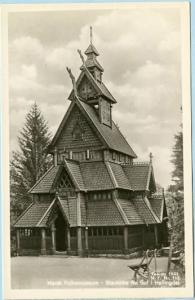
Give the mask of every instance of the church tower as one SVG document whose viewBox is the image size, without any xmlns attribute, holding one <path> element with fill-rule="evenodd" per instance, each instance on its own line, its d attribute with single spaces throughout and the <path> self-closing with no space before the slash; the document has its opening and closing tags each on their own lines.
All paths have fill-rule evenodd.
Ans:
<svg viewBox="0 0 195 300">
<path fill-rule="evenodd" d="M 91 26 L 90 28 L 90 44 L 85 52 L 85 53 L 87 57 L 85 64 L 88 69 L 95 79 L 95 80 L 99 81 L 100 84 L 102 79 L 102 74 L 104 70 L 100 64 L 97 59 L 97 56 L 99 56 L 99 54 L 94 45 L 93 46 L 92 28 Z M 84 68 L 83 66 L 79 69 L 83 70 Z"/>
<path fill-rule="evenodd" d="M 85 54 L 87 57 L 80 69 L 81 71 L 77 84 L 78 94 L 81 100 L 93 106 L 97 110 L 100 122 L 107 126 L 112 127 L 112 104 L 116 103 L 116 101 L 106 87 L 102 80 L 104 70 L 100 63 L 98 62 L 97 57 L 99 54 L 93 43 L 92 31 L 92 27 L 90 27 L 90 43 L 88 47 L 85 52 Z M 69 99 L 73 101 L 73 96 L 72 92 Z"/>
<path fill-rule="evenodd" d="M 104 70 L 97 58 L 99 54 L 93 43 L 92 29 L 90 26 L 90 43 L 85 52 L 86 57 L 83 56 L 80 50 L 78 50 L 82 63 L 80 69 L 81 71 L 77 81 L 69 68 L 66 68 L 71 78 L 73 84 L 73 88 L 68 98 L 71 102 L 67 112 L 64 117 L 61 124 L 58 129 L 49 148 L 50 153 L 54 154 L 54 162 L 57 164 L 62 163 L 64 158 L 68 158 L 72 160 L 85 161 L 115 161 L 115 162 L 131 164 L 136 155 L 112 119 L 112 106 L 117 103 L 115 99 L 107 88 L 103 81 L 103 74 Z"/>
</svg>

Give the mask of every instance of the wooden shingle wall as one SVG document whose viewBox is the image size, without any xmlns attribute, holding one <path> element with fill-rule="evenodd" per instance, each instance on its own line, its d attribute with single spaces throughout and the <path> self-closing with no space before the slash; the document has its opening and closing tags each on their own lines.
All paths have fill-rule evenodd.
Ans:
<svg viewBox="0 0 195 300">
<path fill-rule="evenodd" d="M 79 151 L 82 147 L 85 148 L 93 146 L 94 147 L 101 147 L 102 145 L 101 141 L 99 139 L 95 133 L 92 129 L 87 121 L 80 111 L 78 107 L 74 107 L 72 111 L 66 124 L 66 127 L 62 130 L 61 134 L 58 138 L 58 140 L 55 146 L 59 149 L 65 149 L 63 148 L 70 149 L 74 149 L 78 148 Z M 78 123 L 83 133 L 83 138 L 79 139 L 74 139 L 73 134 L 74 129 L 75 127 Z"/>
</svg>

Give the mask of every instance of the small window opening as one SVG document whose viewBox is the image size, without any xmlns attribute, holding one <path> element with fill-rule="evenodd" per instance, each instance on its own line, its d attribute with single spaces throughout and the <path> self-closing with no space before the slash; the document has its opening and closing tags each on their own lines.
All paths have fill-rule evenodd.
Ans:
<svg viewBox="0 0 195 300">
<path fill-rule="evenodd" d="M 90 153 L 89 149 L 87 149 L 86 154 L 86 158 L 88 161 L 90 157 Z"/>
</svg>

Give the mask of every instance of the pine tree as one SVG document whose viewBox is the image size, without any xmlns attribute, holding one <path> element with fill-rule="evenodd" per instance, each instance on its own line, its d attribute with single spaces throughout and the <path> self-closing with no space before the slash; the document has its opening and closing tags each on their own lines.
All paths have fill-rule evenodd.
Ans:
<svg viewBox="0 0 195 300">
<path fill-rule="evenodd" d="M 19 150 L 12 153 L 12 157 L 10 165 L 10 187 L 11 209 L 11 220 L 13 220 L 29 205 L 31 201 L 31 197 L 28 193 L 29 190 L 35 183 L 46 171 L 51 164 L 51 157 L 47 155 L 47 148 L 49 144 L 51 139 L 51 135 L 49 131 L 47 123 L 44 118 L 41 112 L 36 103 L 34 103 L 31 108 L 29 112 L 26 116 L 24 126 L 19 135 L 18 140 L 19 146 Z"/>
<path fill-rule="evenodd" d="M 170 161 L 173 163 L 174 167 L 174 169 L 172 173 L 172 180 L 174 183 L 174 185 L 172 185 L 172 189 L 176 191 L 183 191 L 183 135 L 182 131 L 175 135 L 175 144 L 173 148 L 172 160 Z"/>
</svg>

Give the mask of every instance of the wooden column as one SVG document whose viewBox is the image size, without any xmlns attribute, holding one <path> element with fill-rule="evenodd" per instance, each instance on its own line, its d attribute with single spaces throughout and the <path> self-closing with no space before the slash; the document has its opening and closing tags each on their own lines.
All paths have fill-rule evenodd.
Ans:
<svg viewBox="0 0 195 300">
<path fill-rule="evenodd" d="M 56 229 L 54 223 L 53 223 L 51 227 L 52 242 L 52 249 L 53 255 L 56 251 Z"/>
<path fill-rule="evenodd" d="M 158 244 L 158 231 L 157 224 L 155 224 L 154 227 L 155 243 L 155 246 L 159 245 Z"/>
<path fill-rule="evenodd" d="M 81 231 L 81 227 L 77 227 L 77 252 L 80 257 L 83 253 L 81 252 L 83 252 L 82 249 L 82 240 Z"/>
<path fill-rule="evenodd" d="M 88 227 L 85 227 L 85 249 L 88 254 Z"/>
<path fill-rule="evenodd" d="M 82 244 L 81 227 L 81 194 L 79 193 L 77 193 L 77 200 L 76 198 L 77 204 L 77 254 L 80 256 L 82 256 L 83 253 Z"/>
<path fill-rule="evenodd" d="M 67 229 L 67 252 L 70 252 L 71 251 L 71 247 L 70 236 L 70 227 L 67 226 L 66 231 Z"/>
<path fill-rule="evenodd" d="M 127 253 L 128 251 L 128 227 L 126 226 L 124 226 L 123 234 L 124 240 L 124 253 Z"/>
<path fill-rule="evenodd" d="M 17 254 L 18 256 L 20 253 L 20 229 L 17 229 L 16 232 L 16 240 Z"/>
<path fill-rule="evenodd" d="M 45 228 L 42 228 L 41 231 L 41 253 L 42 255 L 46 254 L 46 232 Z"/>
</svg>

